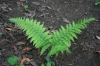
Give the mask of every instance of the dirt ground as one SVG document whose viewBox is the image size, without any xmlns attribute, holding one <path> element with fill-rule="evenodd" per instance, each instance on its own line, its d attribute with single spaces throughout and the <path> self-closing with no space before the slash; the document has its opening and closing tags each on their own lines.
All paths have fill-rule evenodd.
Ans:
<svg viewBox="0 0 100 66">
<path fill-rule="evenodd" d="M 100 50 L 100 5 L 96 6 L 95 7 L 94 3 L 100 0 L 0 0 L 0 66 L 10 66 L 7 61 L 7 58 L 14 55 L 18 56 L 19 60 L 18 59 L 18 63 L 25 57 L 30 58 L 28 59 L 32 61 L 31 62 L 25 61 L 24 64 L 26 66 L 39 66 L 43 63 L 45 63 L 45 54 L 41 56 L 39 55 L 40 51 L 40 49 L 36 49 L 32 44 L 33 43 L 29 43 L 29 41 L 25 35 L 25 33 L 15 25 L 10 22 L 9 21 L 8 19 L 12 17 L 27 17 L 33 19 L 35 19 L 45 24 L 46 28 L 49 30 L 55 30 L 59 29 L 60 25 L 66 26 L 65 25 L 74 21 L 78 22 L 77 21 L 84 18 L 93 17 L 97 19 L 97 20 L 88 25 L 88 26 L 85 30 L 81 30 L 84 32 L 80 35 L 78 35 L 78 40 L 75 40 L 75 42 L 73 42 L 71 47 L 70 48 L 72 52 L 72 54 L 65 53 L 63 54 L 59 54 L 59 56 L 58 57 L 54 56 L 52 58 L 53 62 L 54 60 L 56 64 L 55 66 L 100 66 L 100 54 L 99 56 Z M 29 8 L 25 10 L 24 7 L 26 5 L 30 6 L 28 7 Z M 25 49 L 28 48 L 28 50 Z"/>
</svg>

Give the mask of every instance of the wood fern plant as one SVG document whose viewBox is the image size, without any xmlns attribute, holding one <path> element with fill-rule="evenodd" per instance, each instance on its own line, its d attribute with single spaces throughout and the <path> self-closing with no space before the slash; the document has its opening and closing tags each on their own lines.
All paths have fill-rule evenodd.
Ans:
<svg viewBox="0 0 100 66">
<path fill-rule="evenodd" d="M 71 53 L 70 49 L 69 49 L 71 45 L 71 41 L 75 42 L 74 41 L 74 38 L 78 39 L 77 38 L 77 36 L 75 35 L 80 34 L 82 33 L 81 29 L 85 29 L 87 26 L 85 25 L 95 20 L 95 18 L 88 18 L 81 20 L 80 21 L 75 23 L 74 20 L 71 24 L 67 24 L 65 27 L 61 26 L 61 27 L 58 31 L 54 31 L 53 34 L 49 34 L 49 31 L 46 31 L 46 27 L 45 29 L 44 24 L 39 24 L 41 23 L 36 20 L 31 19 L 27 18 L 23 18 L 19 17 L 17 18 L 11 18 L 9 19 L 10 21 L 15 23 L 19 26 L 20 26 L 21 29 L 26 32 L 27 39 L 30 39 L 30 42 L 33 42 L 33 45 L 37 48 L 41 48 L 40 56 L 41 55 L 49 48 L 50 48 L 50 50 L 48 53 L 48 56 L 51 56 L 55 54 L 58 55 L 60 51 L 62 53 L 65 51 L 69 53 Z"/>
</svg>

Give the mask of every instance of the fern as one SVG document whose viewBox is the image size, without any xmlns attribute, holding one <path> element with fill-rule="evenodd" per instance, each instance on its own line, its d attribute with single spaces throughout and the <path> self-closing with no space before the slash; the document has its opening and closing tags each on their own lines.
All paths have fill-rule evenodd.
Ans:
<svg viewBox="0 0 100 66">
<path fill-rule="evenodd" d="M 60 31 L 57 31 L 53 32 L 54 36 L 53 34 L 53 39 L 51 39 L 52 44 L 51 42 L 52 46 L 52 47 L 48 55 L 50 55 L 50 56 L 54 54 L 58 55 L 59 52 L 62 52 L 62 54 L 64 50 L 70 53 L 69 47 L 71 46 L 71 41 L 75 42 L 74 41 L 74 38 L 78 39 L 77 38 L 76 34 L 81 34 L 82 33 L 81 29 L 85 29 L 87 27 L 86 24 L 91 22 L 92 21 L 96 19 L 94 18 L 89 18 L 87 19 L 81 20 L 75 24 L 75 22 L 72 22 L 72 24 L 67 24 L 65 28 L 62 26 L 61 27 L 59 30 Z"/>
<path fill-rule="evenodd" d="M 26 36 L 28 36 L 27 40 L 28 39 L 31 38 L 30 42 L 34 42 L 33 45 L 35 45 L 36 48 L 39 48 L 46 45 L 47 44 L 49 44 L 49 41 L 48 40 L 50 39 L 51 35 L 48 35 L 49 31 L 44 31 L 47 29 L 43 27 L 43 23 L 41 26 L 39 21 L 38 23 L 36 20 L 31 20 L 27 18 L 26 19 L 18 18 L 12 18 L 10 19 L 9 20 L 17 24 L 21 27 L 22 30 L 23 28 L 23 31 L 26 31 Z"/>
<path fill-rule="evenodd" d="M 54 55 L 54 54 L 58 55 L 59 51 L 60 52 L 64 53 L 62 52 L 67 51 L 68 53 L 72 53 L 71 52 L 69 49 L 71 45 L 71 41 L 75 42 L 74 41 L 74 38 L 78 39 L 77 38 L 76 34 L 80 34 L 82 33 L 81 29 L 85 29 L 87 27 L 86 24 L 91 22 L 95 20 L 95 18 L 89 18 L 82 20 L 81 20 L 78 22 L 77 23 L 73 22 L 71 23 L 73 24 L 67 24 L 66 27 L 60 26 L 62 27 L 58 30 L 60 31 L 56 31 L 52 33 L 54 34 L 49 34 L 49 31 L 46 31 L 46 29 L 43 24 L 39 24 L 41 23 L 37 21 L 32 19 L 33 20 L 31 20 L 27 18 L 22 19 L 24 18 L 12 18 L 8 19 L 12 22 L 13 22 L 19 25 L 23 31 L 26 31 L 27 40 L 28 39 L 30 38 L 31 39 L 30 42 L 33 42 L 33 46 L 34 44 L 36 48 L 42 48 L 40 53 L 41 55 L 47 50 L 45 49 L 51 48 L 48 54 L 50 56 Z"/>
</svg>

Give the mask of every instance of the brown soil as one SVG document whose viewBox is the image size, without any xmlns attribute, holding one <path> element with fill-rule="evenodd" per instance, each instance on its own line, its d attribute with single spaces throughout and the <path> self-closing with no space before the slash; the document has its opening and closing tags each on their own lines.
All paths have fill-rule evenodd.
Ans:
<svg viewBox="0 0 100 66">
<path fill-rule="evenodd" d="M 93 17 L 97 19 L 97 20 L 88 25 L 87 29 L 83 30 L 82 29 L 83 33 L 80 35 L 78 35 L 78 40 L 75 39 L 75 42 L 73 42 L 71 48 L 72 54 L 65 53 L 63 54 L 59 54 L 59 56 L 58 57 L 54 56 L 52 58 L 53 62 L 54 60 L 56 64 L 55 66 L 99 66 L 100 64 L 100 56 L 98 52 L 96 51 L 100 51 L 100 5 L 96 6 L 95 7 L 94 3 L 100 0 L 0 0 L 0 35 L 1 33 L 0 40 L 0 66 L 10 66 L 7 61 L 7 58 L 14 55 L 18 56 L 19 60 L 18 59 L 18 64 L 22 59 L 24 57 L 30 58 L 31 62 L 26 61 L 24 62 L 25 66 L 39 66 L 43 63 L 45 63 L 45 54 L 42 56 L 39 55 L 40 51 L 40 49 L 36 49 L 32 44 L 33 43 L 29 43 L 29 41 L 25 35 L 25 33 L 12 23 L 11 22 L 10 23 L 8 19 L 12 17 L 27 17 L 33 19 L 35 19 L 45 24 L 46 28 L 49 30 L 55 30 L 59 29 L 60 25 L 62 25 L 64 26 L 69 23 L 73 21 L 77 21 L 84 18 Z M 26 47 L 32 48 L 30 49 L 32 50 L 26 51 L 22 49 Z M 26 5 L 26 4 L 30 7 L 26 10 L 24 9 L 24 5 Z"/>
</svg>

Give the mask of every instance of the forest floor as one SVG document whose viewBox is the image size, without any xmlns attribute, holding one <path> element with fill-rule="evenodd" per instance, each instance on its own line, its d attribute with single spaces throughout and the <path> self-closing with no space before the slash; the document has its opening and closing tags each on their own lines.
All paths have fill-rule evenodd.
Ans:
<svg viewBox="0 0 100 66">
<path fill-rule="evenodd" d="M 59 54 L 59 56 L 58 57 L 54 56 L 52 58 L 53 61 L 55 61 L 56 66 L 100 66 L 100 54 L 99 56 L 100 50 L 100 5 L 96 6 L 95 3 L 96 2 L 100 0 L 0 0 L 0 66 L 10 66 L 8 62 L 7 63 L 7 58 L 8 58 L 15 55 L 16 56 L 19 58 L 17 63 L 20 63 L 24 57 L 29 58 L 27 59 L 31 61 L 25 61 L 24 64 L 26 66 L 41 66 L 42 63 L 45 63 L 45 57 L 44 55 L 40 56 L 40 49 L 36 49 L 27 39 L 27 36 L 25 36 L 25 32 L 21 32 L 23 31 L 17 26 L 11 23 L 8 19 L 12 17 L 27 17 L 33 19 L 35 19 L 43 23 L 45 23 L 44 24 L 48 30 L 58 30 L 62 24 L 63 27 L 64 26 L 67 24 L 72 22 L 73 21 L 77 22 L 78 21 L 81 19 L 92 17 L 96 18 L 96 21 L 94 21 L 90 24 L 88 26 L 85 30 L 81 30 L 83 31 L 81 35 L 78 35 L 78 40 L 75 39 L 75 42 L 72 42 L 70 49 L 72 53 L 72 54 L 65 53 L 63 54 Z M 27 5 L 28 5 L 28 9 L 25 10 L 24 6 Z"/>
</svg>

